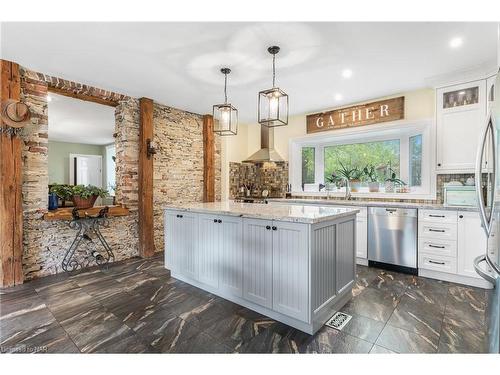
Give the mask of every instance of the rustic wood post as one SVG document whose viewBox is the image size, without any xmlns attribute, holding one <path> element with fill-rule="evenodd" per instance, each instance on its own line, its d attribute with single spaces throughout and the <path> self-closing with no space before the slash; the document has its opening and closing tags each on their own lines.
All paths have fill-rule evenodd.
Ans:
<svg viewBox="0 0 500 375">
<path fill-rule="evenodd" d="M 23 225 L 22 196 L 22 141 L 19 135 L 12 135 L 2 131 L 0 137 L 0 256 L 0 287 L 12 286 L 23 283 L 22 261 L 23 247 L 22 249 Z M 10 61 L 0 60 L 1 70 L 0 82 L 1 88 L 0 96 L 1 102 L 11 99 L 20 101 L 21 91 L 19 65 Z M 7 125 L 0 119 L 0 126 L 3 130 Z"/>
<path fill-rule="evenodd" d="M 148 155 L 148 142 L 153 142 L 153 100 L 146 98 L 140 98 L 140 116 L 139 139 L 138 191 L 139 197 L 138 203 L 139 215 L 139 255 L 144 258 L 153 256 L 155 251 L 154 240 L 153 211 L 153 155 Z"/>
<path fill-rule="evenodd" d="M 203 142 L 204 158 L 203 191 L 203 202 L 215 202 L 215 147 L 214 142 L 215 142 L 213 130 L 213 115 L 203 115 Z"/>
</svg>

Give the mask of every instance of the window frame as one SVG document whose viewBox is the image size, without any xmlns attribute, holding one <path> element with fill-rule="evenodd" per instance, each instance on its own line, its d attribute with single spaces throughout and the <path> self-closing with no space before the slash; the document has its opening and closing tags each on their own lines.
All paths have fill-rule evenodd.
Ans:
<svg viewBox="0 0 500 375">
<path fill-rule="evenodd" d="M 400 178 L 409 183 L 409 173 L 410 169 L 409 158 L 410 147 L 409 138 L 422 133 L 422 185 L 418 187 L 413 187 L 410 193 L 385 193 L 382 184 L 380 193 L 360 192 L 352 193 L 352 196 L 358 197 L 412 199 L 436 199 L 436 184 L 435 161 L 436 153 L 434 120 L 426 120 L 414 121 L 402 120 L 392 122 L 366 126 L 312 134 L 292 139 L 289 142 L 290 158 L 289 162 L 290 182 L 292 186 L 292 193 L 298 195 L 325 195 L 343 197 L 344 191 L 331 192 L 303 191 L 301 182 L 302 174 L 302 164 L 301 151 L 302 147 L 315 147 L 315 185 L 324 184 L 324 147 L 350 143 L 363 143 L 393 139 L 400 139 Z"/>
</svg>

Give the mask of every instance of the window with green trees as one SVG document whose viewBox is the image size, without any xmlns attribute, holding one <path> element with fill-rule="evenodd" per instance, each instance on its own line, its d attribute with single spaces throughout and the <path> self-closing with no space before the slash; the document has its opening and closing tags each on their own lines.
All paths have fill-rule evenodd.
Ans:
<svg viewBox="0 0 500 375">
<path fill-rule="evenodd" d="M 409 164 L 409 180 L 410 186 L 421 186 L 422 182 L 422 135 L 420 134 L 409 138 Z"/>
<path fill-rule="evenodd" d="M 304 184 L 315 183 L 315 147 L 302 147 L 302 183 Z"/>
<path fill-rule="evenodd" d="M 364 143 L 343 144 L 324 147 L 324 172 L 325 180 L 341 167 L 340 163 L 363 170 L 365 166 L 370 165 L 374 166 L 381 182 L 385 180 L 385 178 L 388 174 L 388 169 L 392 168 L 399 177 L 400 173 L 400 139 L 393 140 L 376 141 Z"/>
</svg>

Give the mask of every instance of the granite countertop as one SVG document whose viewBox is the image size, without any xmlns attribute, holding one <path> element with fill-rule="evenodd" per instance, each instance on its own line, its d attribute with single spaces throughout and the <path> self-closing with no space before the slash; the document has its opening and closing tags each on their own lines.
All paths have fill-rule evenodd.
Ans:
<svg viewBox="0 0 500 375">
<path fill-rule="evenodd" d="M 232 201 L 224 201 L 220 202 L 200 203 L 194 203 L 179 205 L 174 205 L 165 207 L 166 210 L 177 210 L 201 213 L 205 213 L 272 220 L 281 221 L 306 223 L 311 224 L 353 215 L 360 211 L 355 208 L 323 207 L 315 205 L 307 205 L 293 204 L 287 205 L 285 201 L 280 204 L 237 203 Z"/>
<path fill-rule="evenodd" d="M 278 199 L 268 199 L 269 202 L 274 203 L 286 204 L 287 203 L 308 205 L 325 206 L 360 206 L 383 207 L 415 208 L 420 209 L 451 210 L 473 211 L 474 212 L 478 211 L 478 207 L 464 206 L 446 206 L 442 204 L 424 203 L 399 202 L 381 201 L 344 200 L 324 199 L 315 199 L 293 198 L 285 199 L 285 198 Z"/>
</svg>

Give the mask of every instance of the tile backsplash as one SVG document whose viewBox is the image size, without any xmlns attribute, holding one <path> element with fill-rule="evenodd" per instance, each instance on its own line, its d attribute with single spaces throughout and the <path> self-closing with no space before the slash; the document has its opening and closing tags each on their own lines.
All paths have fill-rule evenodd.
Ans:
<svg viewBox="0 0 500 375">
<path fill-rule="evenodd" d="M 278 198 L 285 197 L 288 180 L 288 162 L 272 162 L 250 163 L 243 163 L 229 162 L 229 191 L 231 199 L 243 195 L 240 191 L 241 188 L 247 186 L 251 187 L 251 196 L 260 197 L 264 189 L 269 190 L 269 196 Z"/>
</svg>

